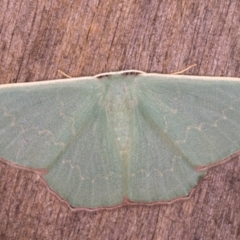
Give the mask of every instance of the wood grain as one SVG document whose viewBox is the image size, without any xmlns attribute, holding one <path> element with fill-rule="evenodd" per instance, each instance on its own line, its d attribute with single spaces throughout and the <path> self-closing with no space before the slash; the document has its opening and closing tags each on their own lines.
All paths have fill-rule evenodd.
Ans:
<svg viewBox="0 0 240 240">
<path fill-rule="evenodd" d="M 72 76 L 81 76 L 92 75 L 108 71 L 136 69 L 148 72 L 171 73 L 196 63 L 197 67 L 190 70 L 185 74 L 199 75 L 240 77 L 240 4 L 239 0 L 225 1 L 208 0 L 210 1 L 180 0 L 165 1 L 159 0 L 141 1 L 91 0 L 87 1 L 81 0 L 41 0 L 36 1 L 26 0 L 17 1 L 1 0 L 0 11 L 0 83 L 24 82 L 63 78 L 56 70 L 60 69 Z M 4 163 L 0 163 L 0 239 L 165 239 L 240 239 L 240 161 L 238 156 L 228 162 L 214 167 L 200 183 L 188 199 L 170 204 L 150 206 L 126 206 L 111 210 L 103 210 L 95 212 L 73 211 L 48 190 L 37 174 L 12 167 Z"/>
</svg>

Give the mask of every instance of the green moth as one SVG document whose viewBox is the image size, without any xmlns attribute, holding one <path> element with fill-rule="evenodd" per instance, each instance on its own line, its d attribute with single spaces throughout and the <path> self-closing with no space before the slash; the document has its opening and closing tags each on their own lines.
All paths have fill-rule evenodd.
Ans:
<svg viewBox="0 0 240 240">
<path fill-rule="evenodd" d="M 167 201 L 188 195 L 191 190 L 206 172 L 197 170 L 202 167 L 223 159 L 240 150 L 240 80 L 236 78 L 210 77 L 201 77 L 177 75 L 148 74 L 140 71 L 122 71 L 101 74 L 93 77 L 85 77 L 60 80 L 29 83 L 6 84 L 0 86 L 0 156 L 11 162 L 28 168 L 42 170 L 42 176 L 52 190 L 73 207 L 92 208 L 111 207 L 131 202 L 144 203 Z"/>
</svg>

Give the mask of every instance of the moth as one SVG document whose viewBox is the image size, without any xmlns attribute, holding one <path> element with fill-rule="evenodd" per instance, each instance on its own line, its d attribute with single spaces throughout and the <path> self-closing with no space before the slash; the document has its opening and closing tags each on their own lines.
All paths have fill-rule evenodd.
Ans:
<svg viewBox="0 0 240 240">
<path fill-rule="evenodd" d="M 29 83 L 6 84 L 0 86 L 0 157 L 17 165 L 37 170 L 52 191 L 56 192 L 61 198 L 73 207 L 80 207 L 89 209 L 111 207 L 127 203 L 150 203 L 168 201 L 188 195 L 191 190 L 206 173 L 202 169 L 235 153 L 240 150 L 240 79 L 236 78 L 153 74 L 133 70 L 125 71 L 104 73 L 91 77 L 85 77 Z"/>
</svg>

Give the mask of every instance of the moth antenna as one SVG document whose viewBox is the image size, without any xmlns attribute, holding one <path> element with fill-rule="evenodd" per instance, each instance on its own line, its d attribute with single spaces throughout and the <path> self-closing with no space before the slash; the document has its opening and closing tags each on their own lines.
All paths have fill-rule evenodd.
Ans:
<svg viewBox="0 0 240 240">
<path fill-rule="evenodd" d="M 195 64 L 193 64 L 186 68 L 180 71 L 174 72 L 169 74 L 177 75 L 175 74 L 180 74 L 188 70 L 193 67 L 197 66 L 197 64 L 193 63 Z"/>
<path fill-rule="evenodd" d="M 60 70 L 59 70 L 57 71 L 63 75 L 68 78 L 73 78 L 62 71 Z"/>
</svg>

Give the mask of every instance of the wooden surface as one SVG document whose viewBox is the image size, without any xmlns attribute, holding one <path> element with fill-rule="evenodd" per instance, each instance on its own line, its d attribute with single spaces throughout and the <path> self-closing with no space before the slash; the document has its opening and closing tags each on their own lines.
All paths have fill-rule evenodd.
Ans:
<svg viewBox="0 0 240 240">
<path fill-rule="evenodd" d="M 35 81 L 60 78 L 63 76 L 56 71 L 60 69 L 72 76 L 81 76 L 92 75 L 108 71 L 136 69 L 148 72 L 169 73 L 182 69 L 196 62 L 197 66 L 185 74 L 199 75 L 240 77 L 240 0 L 224 1 L 208 0 L 210 1 L 180 0 L 165 1 L 159 0 L 141 1 L 93 0 L 51 0 L 36 1 L 26 0 L 17 1 L 1 0 L 0 11 L 0 83 Z M 200 183 L 188 199 L 170 204 L 150 206 L 126 206 L 111 210 L 103 210 L 95 212 L 73 211 L 48 190 L 37 174 L 12 167 L 0 162 L 0 239 L 139 239 L 205 239 L 240 239 L 240 161 L 237 157 L 212 169 Z"/>
</svg>

